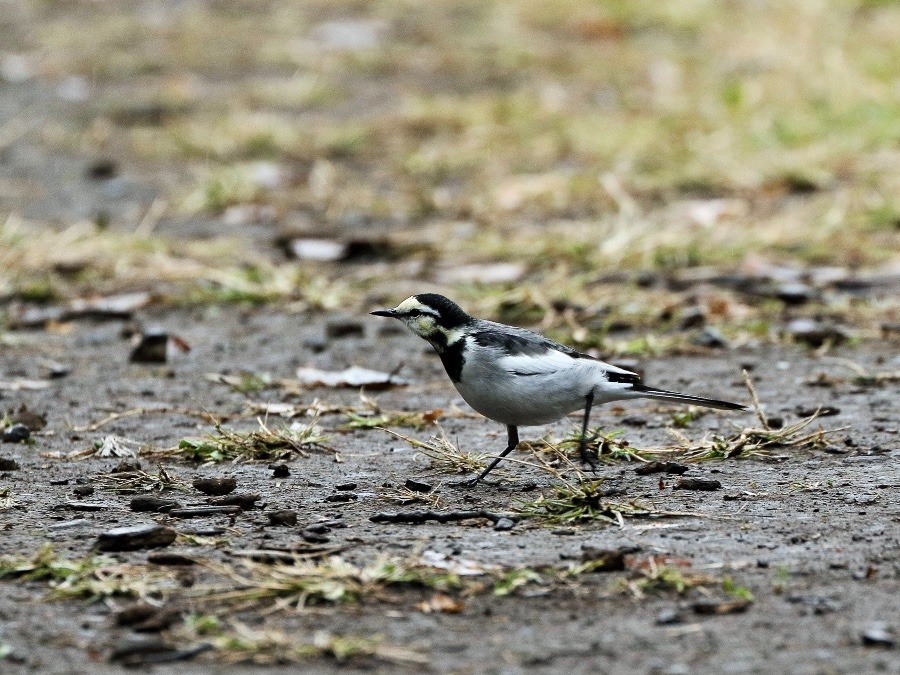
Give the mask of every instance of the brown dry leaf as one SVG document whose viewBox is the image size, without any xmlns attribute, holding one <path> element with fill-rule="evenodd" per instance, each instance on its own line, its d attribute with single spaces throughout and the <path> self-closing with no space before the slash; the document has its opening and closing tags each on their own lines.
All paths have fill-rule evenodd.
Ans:
<svg viewBox="0 0 900 675">
<path fill-rule="evenodd" d="M 434 423 L 442 416 L 444 411 L 441 409 L 432 409 L 422 413 L 422 418 L 425 422 L 430 423 Z"/>
<path fill-rule="evenodd" d="M 705 599 L 697 601 L 693 605 L 693 609 L 695 613 L 705 615 L 720 615 L 738 613 L 744 612 L 752 605 L 752 601 L 744 598 L 736 598 L 734 599 Z"/>
<path fill-rule="evenodd" d="M 277 416 L 289 419 L 297 417 L 305 416 L 309 410 L 308 406 L 298 405 L 280 402 L 250 402 L 249 406 L 253 413 L 256 414 Z"/>
<path fill-rule="evenodd" d="M 423 613 L 440 613 L 457 614 L 462 612 L 465 606 L 462 602 L 442 593 L 435 593 L 427 601 L 423 601 L 416 604 L 416 608 Z"/>
</svg>

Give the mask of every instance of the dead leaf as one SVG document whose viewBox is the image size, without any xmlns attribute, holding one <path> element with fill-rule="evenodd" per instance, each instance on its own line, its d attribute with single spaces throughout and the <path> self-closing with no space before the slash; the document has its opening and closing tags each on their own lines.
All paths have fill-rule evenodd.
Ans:
<svg viewBox="0 0 900 675">
<path fill-rule="evenodd" d="M 288 247 L 291 254 L 296 258 L 300 260 L 304 260 L 324 262 L 332 262 L 341 260 L 345 257 L 347 250 L 347 245 L 339 241 L 324 239 L 311 239 L 294 239 L 288 243 Z"/>
<path fill-rule="evenodd" d="M 472 560 L 449 556 L 430 549 L 423 552 L 420 559 L 421 564 L 430 567 L 444 570 L 460 576 L 480 576 L 492 571 L 499 569 L 496 565 L 485 564 Z"/>
<path fill-rule="evenodd" d="M 34 390 L 46 388 L 50 386 L 50 380 L 34 380 L 23 378 L 17 378 L 15 379 L 6 381 L 0 380 L 0 390 L 16 391 L 29 390 Z"/>
<path fill-rule="evenodd" d="M 379 389 L 395 386 L 405 386 L 412 383 L 407 380 L 401 379 L 392 373 L 388 373 L 355 366 L 352 366 L 342 371 L 329 371 L 307 367 L 302 367 L 297 370 L 296 376 L 302 384 L 309 386 L 343 387 Z"/>
<path fill-rule="evenodd" d="M 443 414 L 443 409 L 432 409 L 422 413 L 422 418 L 425 422 L 432 423 L 436 422 Z"/>
<path fill-rule="evenodd" d="M 136 292 L 110 296 L 75 299 L 66 304 L 47 307 L 15 307 L 10 315 L 9 324 L 10 328 L 40 328 L 52 323 L 59 324 L 78 319 L 113 320 L 129 319 L 135 310 L 145 307 L 152 301 L 152 294 L 145 292 Z"/>
<path fill-rule="evenodd" d="M 110 435 L 103 438 L 102 442 L 94 444 L 86 456 L 92 456 L 104 458 L 115 457 L 136 457 L 140 448 L 140 444 L 135 441 L 122 437 Z"/>
<path fill-rule="evenodd" d="M 753 602 L 751 600 L 740 598 L 722 600 L 710 599 L 699 600 L 693 604 L 694 613 L 706 615 L 721 615 L 745 612 Z"/>
<path fill-rule="evenodd" d="M 290 419 L 291 418 L 305 416 L 309 410 L 308 406 L 295 405 L 290 403 L 274 402 L 251 402 L 249 405 L 254 414 L 277 416 Z"/>
<path fill-rule="evenodd" d="M 456 614 L 461 613 L 464 609 L 465 604 L 443 593 L 435 593 L 432 597 L 427 600 L 416 604 L 416 608 L 423 613 L 441 613 Z"/>
</svg>

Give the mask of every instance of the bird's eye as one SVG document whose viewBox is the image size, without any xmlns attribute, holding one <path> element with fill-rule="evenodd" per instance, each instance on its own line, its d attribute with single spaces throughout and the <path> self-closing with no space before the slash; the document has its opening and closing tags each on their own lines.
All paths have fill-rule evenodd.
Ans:
<svg viewBox="0 0 900 675">
<path fill-rule="evenodd" d="M 407 316 L 411 318 L 420 316 L 423 314 L 421 310 L 416 309 L 412 309 L 407 312 Z"/>
</svg>

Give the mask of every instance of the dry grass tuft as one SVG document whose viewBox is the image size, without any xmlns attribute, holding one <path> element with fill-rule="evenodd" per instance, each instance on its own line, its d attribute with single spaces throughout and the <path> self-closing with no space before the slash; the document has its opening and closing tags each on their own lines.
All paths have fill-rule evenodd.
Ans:
<svg viewBox="0 0 900 675">
<path fill-rule="evenodd" d="M 582 524 L 590 522 L 601 522 L 623 526 L 625 516 L 640 517 L 664 514 L 638 501 L 620 502 L 609 499 L 603 488 L 603 480 L 590 480 L 579 473 L 577 480 L 564 482 L 550 487 L 550 496 L 542 495 L 535 500 L 519 502 L 518 512 L 528 518 L 533 518 L 548 524 Z"/>
<path fill-rule="evenodd" d="M 439 426 L 440 436 L 432 436 L 426 442 L 386 429 L 382 430 L 405 441 L 418 450 L 432 461 L 432 468 L 442 473 L 461 474 L 470 473 L 482 470 L 487 466 L 486 460 L 491 456 L 480 453 L 466 453 L 460 450 L 458 446 L 448 439 L 443 429 Z"/>
<path fill-rule="evenodd" d="M 276 429 L 270 428 L 263 419 L 258 419 L 260 429 L 248 432 L 239 432 L 217 425 L 215 434 L 202 439 L 183 439 L 176 449 L 166 451 L 166 454 L 178 454 L 197 461 L 260 461 L 289 458 L 294 455 L 306 457 L 311 449 L 335 452 L 326 443 L 329 439 L 320 431 L 315 419 L 307 424 L 296 423 Z"/>
</svg>

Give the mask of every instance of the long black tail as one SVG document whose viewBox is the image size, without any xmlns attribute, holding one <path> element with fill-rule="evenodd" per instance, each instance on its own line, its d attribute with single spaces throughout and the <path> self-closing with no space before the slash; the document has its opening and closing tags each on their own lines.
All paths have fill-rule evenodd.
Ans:
<svg viewBox="0 0 900 675">
<path fill-rule="evenodd" d="M 638 382 L 631 390 L 641 397 L 678 403 L 685 403 L 710 408 L 725 410 L 748 410 L 747 406 L 726 401 L 684 394 L 676 392 L 648 387 Z"/>
</svg>

